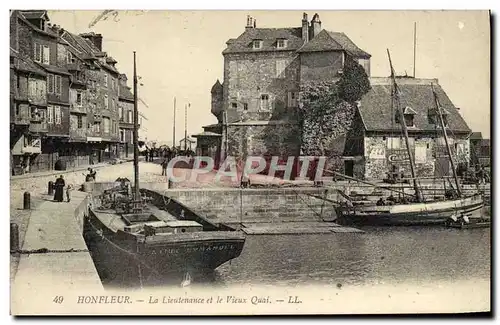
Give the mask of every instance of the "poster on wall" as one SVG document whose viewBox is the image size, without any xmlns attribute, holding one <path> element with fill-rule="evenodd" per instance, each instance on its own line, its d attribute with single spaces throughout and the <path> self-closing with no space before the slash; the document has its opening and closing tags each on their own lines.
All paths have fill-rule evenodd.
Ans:
<svg viewBox="0 0 500 325">
<path fill-rule="evenodd" d="M 370 150 L 369 157 L 371 159 L 385 159 L 386 157 L 386 152 L 385 147 L 375 147 Z"/>
</svg>

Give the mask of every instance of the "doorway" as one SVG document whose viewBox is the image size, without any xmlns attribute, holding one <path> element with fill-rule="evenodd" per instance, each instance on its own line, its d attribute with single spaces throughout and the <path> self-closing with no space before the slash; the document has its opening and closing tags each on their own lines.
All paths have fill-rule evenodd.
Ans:
<svg viewBox="0 0 500 325">
<path fill-rule="evenodd" d="M 344 160 L 345 166 L 345 175 L 353 177 L 354 175 L 354 161 L 352 160 L 346 160 L 345 162 Z"/>
</svg>

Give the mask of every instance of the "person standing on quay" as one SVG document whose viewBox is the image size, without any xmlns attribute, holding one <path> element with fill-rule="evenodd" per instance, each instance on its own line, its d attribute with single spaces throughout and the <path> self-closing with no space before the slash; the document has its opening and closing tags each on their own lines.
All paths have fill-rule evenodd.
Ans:
<svg viewBox="0 0 500 325">
<path fill-rule="evenodd" d="M 67 202 L 70 202 L 71 200 L 71 193 L 73 189 L 73 186 L 70 184 L 68 184 L 66 188 L 66 192 Z"/>
<path fill-rule="evenodd" d="M 166 176 L 167 175 L 167 171 L 168 161 L 166 157 L 165 157 L 162 162 L 161 164 L 162 168 L 162 176 Z"/>
<path fill-rule="evenodd" d="M 62 175 L 60 175 L 60 177 L 56 179 L 56 181 L 54 185 L 55 191 L 54 197 L 54 201 L 59 202 L 63 202 L 64 198 L 64 190 L 65 182 Z"/>
</svg>

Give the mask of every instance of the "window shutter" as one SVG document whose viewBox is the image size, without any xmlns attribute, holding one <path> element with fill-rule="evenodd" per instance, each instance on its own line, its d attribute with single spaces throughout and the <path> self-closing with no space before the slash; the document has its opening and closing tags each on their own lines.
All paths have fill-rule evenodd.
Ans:
<svg viewBox="0 0 500 325">
<path fill-rule="evenodd" d="M 47 122 L 50 124 L 54 123 L 53 122 L 53 106 L 49 105 L 47 108 Z"/>
<path fill-rule="evenodd" d="M 47 92 L 51 94 L 54 93 L 54 75 L 50 74 L 48 74 L 47 77 L 48 90 Z"/>
<path fill-rule="evenodd" d="M 50 48 L 48 46 L 44 45 L 43 48 L 43 63 L 46 64 L 50 64 Z"/>
<path fill-rule="evenodd" d="M 54 78 L 55 85 L 54 86 L 54 93 L 57 94 L 61 94 L 61 77 L 59 75 L 55 75 Z"/>
<path fill-rule="evenodd" d="M 42 48 L 40 44 L 38 43 L 34 43 L 34 60 L 37 62 L 41 63 L 42 61 Z"/>
<path fill-rule="evenodd" d="M 54 106 L 55 112 L 55 124 L 61 124 L 61 110 L 60 106 Z"/>
<path fill-rule="evenodd" d="M 29 82 L 29 96 L 31 97 L 35 96 L 36 90 L 36 82 L 32 80 L 30 81 Z"/>
</svg>

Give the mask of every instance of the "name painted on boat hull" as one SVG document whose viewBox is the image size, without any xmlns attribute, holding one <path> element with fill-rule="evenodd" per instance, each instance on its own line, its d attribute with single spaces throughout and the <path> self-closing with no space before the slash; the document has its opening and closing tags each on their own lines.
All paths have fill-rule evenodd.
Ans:
<svg viewBox="0 0 500 325">
<path fill-rule="evenodd" d="M 182 253 L 201 252 L 214 252 L 219 251 L 232 250 L 236 249 L 236 245 L 224 244 L 208 246 L 199 246 L 179 248 L 170 248 L 154 249 L 149 252 L 153 255 L 176 254 Z"/>
</svg>

